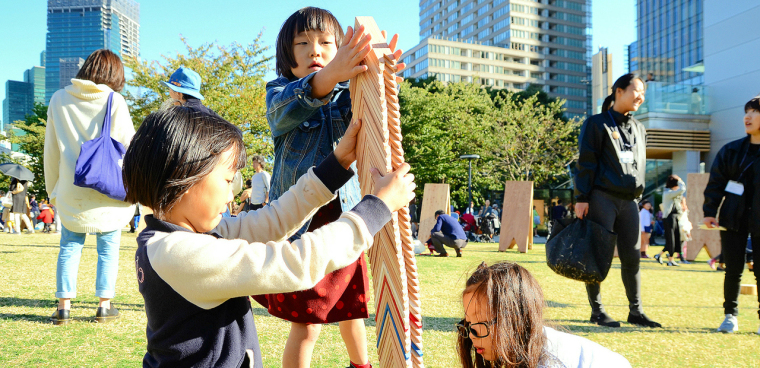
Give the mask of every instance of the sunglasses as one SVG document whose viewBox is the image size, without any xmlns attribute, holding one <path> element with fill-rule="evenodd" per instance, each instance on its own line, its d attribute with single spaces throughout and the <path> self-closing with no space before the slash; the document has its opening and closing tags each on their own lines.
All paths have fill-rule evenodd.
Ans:
<svg viewBox="0 0 760 368">
<path fill-rule="evenodd" d="M 464 338 L 469 338 L 470 334 L 477 338 L 484 338 L 490 335 L 489 327 L 495 323 L 495 320 L 488 322 L 484 322 L 470 323 L 465 321 L 467 320 L 463 319 L 455 325 L 457 327 L 459 335 Z"/>
</svg>

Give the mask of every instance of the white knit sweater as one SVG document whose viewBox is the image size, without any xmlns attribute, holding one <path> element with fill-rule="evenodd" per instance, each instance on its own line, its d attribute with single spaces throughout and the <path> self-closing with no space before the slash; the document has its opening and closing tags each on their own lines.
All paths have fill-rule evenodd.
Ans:
<svg viewBox="0 0 760 368">
<path fill-rule="evenodd" d="M 72 84 L 54 94 L 51 99 L 48 110 L 44 152 L 44 162 L 46 191 L 58 210 L 63 226 L 68 230 L 79 233 L 104 232 L 116 230 L 125 226 L 134 214 L 134 206 L 125 202 L 114 200 L 92 189 L 79 187 L 73 184 L 76 164 L 82 144 L 100 136 L 109 94 L 113 90 L 106 85 L 96 84 L 87 80 L 72 79 Z M 126 102 L 120 94 L 114 93 L 112 105 L 111 126 L 111 137 L 127 146 L 135 133 Z"/>
</svg>

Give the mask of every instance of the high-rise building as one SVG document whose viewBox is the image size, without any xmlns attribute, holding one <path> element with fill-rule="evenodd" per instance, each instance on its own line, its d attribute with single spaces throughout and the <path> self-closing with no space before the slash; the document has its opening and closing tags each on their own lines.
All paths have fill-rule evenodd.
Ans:
<svg viewBox="0 0 760 368">
<path fill-rule="evenodd" d="M 40 65 L 43 67 L 45 67 L 46 63 L 46 52 L 44 49 L 40 54 Z"/>
<path fill-rule="evenodd" d="M 601 109 L 604 99 L 612 92 L 611 88 L 613 84 L 612 55 L 608 53 L 608 48 L 599 48 L 599 52 L 592 57 L 592 94 L 593 114 L 601 113 Z"/>
<path fill-rule="evenodd" d="M 34 66 L 24 72 L 24 82 L 31 83 L 33 86 L 33 102 L 45 104 L 45 68 L 38 66 Z"/>
<path fill-rule="evenodd" d="M 9 125 L 18 120 L 24 120 L 27 114 L 31 113 L 33 106 L 33 91 L 34 87 L 32 83 L 18 81 L 8 80 L 5 85 L 6 98 L 3 101 L 3 119 L 0 125 L 0 130 L 7 130 Z"/>
<path fill-rule="evenodd" d="M 128 56 L 139 57 L 139 4 L 133 0 L 48 0 L 47 35 L 45 58 L 46 76 L 46 103 L 53 93 L 60 88 L 61 73 L 60 59 L 80 58 L 85 59 L 94 51 L 103 48 L 109 49 L 123 57 Z"/>
<path fill-rule="evenodd" d="M 83 65 L 85 60 L 76 56 L 71 58 L 63 58 L 59 59 L 59 78 L 58 89 L 63 88 L 71 84 L 71 79 L 75 78 L 79 70 Z"/>
<path fill-rule="evenodd" d="M 409 50 L 403 57 L 409 67 L 403 76 L 415 78 L 433 76 L 443 81 L 469 81 L 500 88 L 523 89 L 531 84 L 540 85 L 550 96 L 566 99 L 567 114 L 571 116 L 582 116 L 591 112 L 591 95 L 589 81 L 591 77 L 591 51 L 590 42 L 591 0 L 420 0 L 420 44 Z"/>
<path fill-rule="evenodd" d="M 673 83 L 702 84 L 704 68 L 703 63 L 703 0 L 637 0 L 637 41 L 629 45 L 629 58 L 628 65 L 629 71 L 646 77 L 651 73 L 655 81 L 671 84 Z"/>
</svg>

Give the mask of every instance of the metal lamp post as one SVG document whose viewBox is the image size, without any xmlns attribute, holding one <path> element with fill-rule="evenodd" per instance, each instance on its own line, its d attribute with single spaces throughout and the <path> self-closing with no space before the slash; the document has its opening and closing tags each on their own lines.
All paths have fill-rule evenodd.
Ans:
<svg viewBox="0 0 760 368">
<path fill-rule="evenodd" d="M 467 209 L 468 207 L 469 209 L 469 204 L 473 202 L 472 197 L 471 187 L 472 171 L 472 167 L 471 163 L 473 159 L 478 159 L 481 157 L 480 156 L 476 154 L 472 154 L 470 155 L 460 155 L 459 158 L 462 159 L 467 159 L 469 164 L 468 177 L 468 189 L 469 201 Z"/>
</svg>

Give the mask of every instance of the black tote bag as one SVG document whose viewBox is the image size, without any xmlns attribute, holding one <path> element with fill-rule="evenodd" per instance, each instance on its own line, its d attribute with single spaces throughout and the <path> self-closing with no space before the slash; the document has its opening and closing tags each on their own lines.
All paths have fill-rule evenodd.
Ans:
<svg viewBox="0 0 760 368">
<path fill-rule="evenodd" d="M 565 277 L 584 282 L 597 284 L 602 282 L 606 277 L 611 266 L 617 238 L 617 234 L 609 231 L 600 225 L 590 220 L 576 219 L 569 223 L 562 221 L 554 221 L 552 235 L 546 245 L 546 257 L 548 266 L 556 273 Z"/>
</svg>

